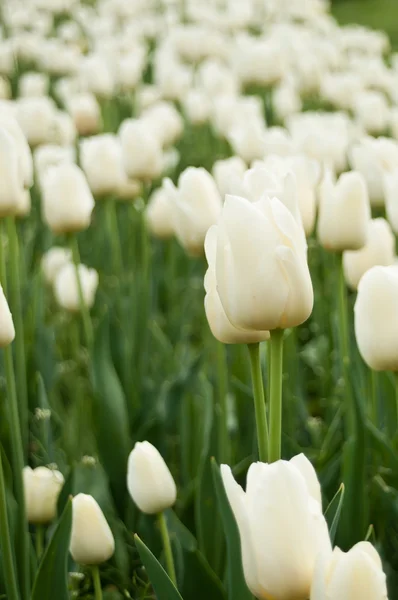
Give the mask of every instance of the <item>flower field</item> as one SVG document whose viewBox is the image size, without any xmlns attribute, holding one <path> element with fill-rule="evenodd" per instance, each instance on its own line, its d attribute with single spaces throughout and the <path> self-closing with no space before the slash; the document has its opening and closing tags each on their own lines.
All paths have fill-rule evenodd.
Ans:
<svg viewBox="0 0 398 600">
<path fill-rule="evenodd" d="M 8 0 L 0 6 L 0 599 L 8 600 L 252 600 L 397 600 L 398 594 L 398 59 L 395 23 L 380 6 L 374 29 L 365 26 L 373 2 L 367 0 L 355 26 L 358 0 L 330 4 L 322 0 Z"/>
</svg>

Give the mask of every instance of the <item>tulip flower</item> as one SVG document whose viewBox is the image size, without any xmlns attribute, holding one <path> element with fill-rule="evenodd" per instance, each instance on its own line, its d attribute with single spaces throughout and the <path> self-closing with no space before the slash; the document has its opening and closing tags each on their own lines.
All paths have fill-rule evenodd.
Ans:
<svg viewBox="0 0 398 600">
<path fill-rule="evenodd" d="M 23 198 L 24 189 L 23 182 L 19 168 L 19 163 L 18 148 L 12 136 L 4 129 L 0 127 L 0 176 L 1 180 L 0 195 L 0 217 L 17 214 Z"/>
<path fill-rule="evenodd" d="M 393 265 L 395 260 L 395 239 L 390 226 L 386 220 L 382 218 L 378 218 L 370 221 L 368 228 L 367 240 L 365 246 L 359 250 L 355 251 L 348 251 L 343 252 L 343 263 L 345 279 L 350 288 L 356 290 L 361 278 L 370 268 L 377 265 L 386 266 Z"/>
<path fill-rule="evenodd" d="M 50 469 L 45 467 L 39 467 L 32 469 L 28 466 L 23 469 L 23 476 L 25 495 L 26 512 L 28 521 L 35 524 L 46 524 L 52 521 L 56 517 L 58 497 L 64 484 L 64 477 L 59 471 Z"/>
<path fill-rule="evenodd" d="M 166 239 L 173 237 L 174 233 L 173 218 L 173 206 L 171 202 L 169 192 L 165 186 L 163 186 L 155 190 L 150 197 L 145 210 L 145 216 L 148 229 L 155 238 Z"/>
<path fill-rule="evenodd" d="M 11 135 L 17 147 L 18 161 L 18 172 L 22 183 L 25 188 L 30 188 L 33 183 L 33 167 L 32 154 L 26 138 L 21 128 L 16 119 L 9 115 L 0 112 L 0 128 L 4 130 Z"/>
<path fill-rule="evenodd" d="M 144 111 L 140 117 L 140 121 L 147 125 L 148 130 L 151 131 L 156 139 L 160 140 L 162 146 L 165 147 L 172 145 L 180 138 L 183 132 L 184 126 L 182 117 L 173 104 L 162 101 L 154 104 L 145 111 Z"/>
<path fill-rule="evenodd" d="M 192 255 L 199 255 L 204 253 L 204 241 L 208 228 L 215 223 L 221 211 L 222 201 L 213 178 L 204 168 L 189 167 L 180 175 L 177 188 L 169 180 L 170 197 L 173 207 L 173 219 L 176 236 L 183 247 Z"/>
<path fill-rule="evenodd" d="M 244 575 L 250 591 L 260 600 L 307 600 L 309 596 L 316 559 L 319 553 L 331 553 L 331 545 L 326 521 L 322 513 L 320 489 L 314 469 L 304 455 L 299 455 L 289 462 L 280 460 L 272 464 L 254 463 L 250 466 L 247 476 L 246 493 L 234 479 L 230 467 L 222 464 L 221 472 L 226 493 L 239 528 Z"/>
<path fill-rule="evenodd" d="M 80 93 L 72 96 L 67 99 L 66 108 L 73 120 L 77 130 L 80 135 L 92 135 L 98 133 L 101 127 L 101 113 L 99 105 L 94 95 L 87 93 Z"/>
<path fill-rule="evenodd" d="M 13 341 L 15 337 L 15 330 L 13 321 L 11 313 L 1 285 L 0 286 L 0 347 L 2 348 L 9 345 Z"/>
<path fill-rule="evenodd" d="M 91 219 L 91 214 L 94 207 L 94 200 L 86 179 L 83 173 L 79 167 L 73 164 L 61 164 L 48 170 L 42 182 L 42 202 L 43 218 L 51 229 L 56 233 L 66 233 L 75 232 L 86 229 L 90 225 Z"/>
<path fill-rule="evenodd" d="M 385 132 L 388 126 L 389 112 L 389 107 L 385 95 L 377 91 L 365 91 L 358 94 L 355 100 L 354 107 L 354 112 L 360 124 L 368 134 L 379 135 Z"/>
<path fill-rule="evenodd" d="M 123 183 L 126 177 L 123 167 L 122 152 L 119 140 L 115 135 L 109 134 L 104 134 L 81 140 L 80 148 L 80 160 L 82 168 L 86 176 L 87 181 L 94 196 L 107 196 L 117 193 L 118 189 Z"/>
<path fill-rule="evenodd" d="M 387 594 L 386 577 L 383 571 L 381 560 L 377 550 L 368 542 L 359 542 L 345 554 L 337 546 L 333 552 L 326 555 L 321 555 L 317 561 L 311 591 L 310 600 L 387 600 Z"/>
<path fill-rule="evenodd" d="M 81 493 L 74 497 L 72 502 L 73 512 L 72 526 L 70 546 L 70 551 L 73 558 L 77 563 L 88 565 L 97 565 L 108 560 L 113 555 L 115 547 L 115 542 L 110 528 L 100 507 L 94 498 L 90 495 Z"/>
<path fill-rule="evenodd" d="M 336 183 L 334 183 L 331 174 L 327 172 L 322 182 L 320 192 L 319 217 L 317 234 L 320 242 L 324 248 L 334 251 L 353 250 L 358 250 L 366 244 L 369 222 L 371 217 L 369 200 L 365 180 L 359 172 L 350 172 L 342 174 Z"/>
<path fill-rule="evenodd" d="M 44 73 L 32 72 L 26 72 L 21 75 L 18 82 L 18 91 L 20 97 L 40 97 L 47 96 L 49 87 L 49 79 L 48 75 Z"/>
<path fill-rule="evenodd" d="M 95 301 L 95 297 L 98 284 L 98 272 L 94 269 L 90 269 L 82 264 L 78 265 L 77 270 L 75 265 L 71 263 L 66 263 L 57 273 L 53 283 L 55 296 L 58 303 L 61 307 L 71 312 L 77 312 L 82 310 L 79 294 L 77 276 L 79 277 L 82 295 L 84 304 L 88 309 L 92 307 Z"/>
<path fill-rule="evenodd" d="M 29 97 L 17 99 L 17 111 L 16 116 L 19 124 L 30 146 L 37 146 L 37 145 L 50 142 L 56 108 L 55 103 L 47 96 L 41 97 Z"/>
<path fill-rule="evenodd" d="M 354 310 L 355 314 L 355 333 L 359 351 L 363 359 L 369 367 L 377 371 L 387 370 L 398 371 L 398 346 L 397 342 L 398 330 L 398 314 L 396 309 L 398 300 L 398 268 L 394 266 L 375 266 L 366 272 L 361 279 L 358 286 L 358 292 Z"/>
<path fill-rule="evenodd" d="M 213 166 L 212 173 L 222 198 L 224 198 L 226 194 L 231 194 L 235 193 L 242 188 L 242 180 L 247 168 L 245 163 L 239 156 L 232 156 L 232 157 L 216 161 Z"/>
<path fill-rule="evenodd" d="M 127 119 L 122 124 L 119 130 L 119 134 L 122 148 L 124 167 L 128 177 L 146 180 L 151 180 L 156 178 L 162 173 L 163 167 L 163 157 L 161 143 L 149 128 L 147 124 L 139 120 Z"/>
<path fill-rule="evenodd" d="M 67 264 L 72 262 L 72 254 L 71 250 L 67 248 L 59 247 L 54 246 L 44 254 L 41 262 L 41 266 L 46 282 L 50 284 L 54 284 L 56 276 L 61 269 Z"/>
</svg>

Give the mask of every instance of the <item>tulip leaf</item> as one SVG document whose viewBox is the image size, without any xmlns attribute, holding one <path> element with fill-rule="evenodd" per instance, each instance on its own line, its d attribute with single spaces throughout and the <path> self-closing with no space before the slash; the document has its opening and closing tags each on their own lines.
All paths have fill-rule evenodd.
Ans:
<svg viewBox="0 0 398 600">
<path fill-rule="evenodd" d="M 149 549 L 136 534 L 135 537 L 135 542 L 142 562 L 146 569 L 148 576 L 158 600 L 182 600 L 182 597 L 173 583 L 159 562 Z"/>
<path fill-rule="evenodd" d="M 128 453 L 130 445 L 128 423 L 128 414 L 125 397 L 118 377 L 113 364 L 109 349 L 109 317 L 106 315 L 98 331 L 93 350 L 93 356 L 92 375 L 94 391 L 93 411 L 96 430 L 99 455 L 109 479 L 116 505 L 120 513 L 123 514 L 126 486 L 126 474 Z"/>
<path fill-rule="evenodd" d="M 58 600 L 69 600 L 68 581 L 68 572 L 67 563 L 69 550 L 72 520 L 72 501 L 69 499 L 48 546 L 41 562 L 35 580 L 31 600 L 51 600 L 55 598 Z"/>
<path fill-rule="evenodd" d="M 329 527 L 329 532 L 331 540 L 333 546 L 340 517 L 343 505 L 344 500 L 345 488 L 343 482 L 329 504 L 325 512 L 325 517 L 328 523 Z"/>
<path fill-rule="evenodd" d="M 216 492 L 220 514 L 223 524 L 226 537 L 227 551 L 227 594 L 229 600 L 251 600 L 252 596 L 246 584 L 242 565 L 240 536 L 236 521 L 228 500 L 223 484 L 219 467 L 214 459 L 211 460 L 214 485 Z"/>
</svg>

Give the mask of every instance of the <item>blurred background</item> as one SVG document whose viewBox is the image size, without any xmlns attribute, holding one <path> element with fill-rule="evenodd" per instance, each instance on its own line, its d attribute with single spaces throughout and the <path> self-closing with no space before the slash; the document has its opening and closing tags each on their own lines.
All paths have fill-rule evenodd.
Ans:
<svg viewBox="0 0 398 600">
<path fill-rule="evenodd" d="M 393 50 L 398 50 L 398 0 L 332 0 L 332 12 L 337 19 L 342 24 L 350 23 L 355 23 L 368 26 L 377 29 L 381 29 L 386 31 L 390 38 Z"/>
</svg>

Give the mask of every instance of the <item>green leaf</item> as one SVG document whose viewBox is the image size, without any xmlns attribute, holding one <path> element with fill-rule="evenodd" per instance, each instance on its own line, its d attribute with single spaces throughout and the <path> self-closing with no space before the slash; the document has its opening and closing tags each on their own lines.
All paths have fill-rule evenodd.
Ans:
<svg viewBox="0 0 398 600">
<path fill-rule="evenodd" d="M 331 501 L 325 512 L 325 517 L 327 521 L 329 527 L 329 531 L 331 540 L 333 546 L 338 525 L 340 518 L 341 513 L 344 500 L 345 488 L 343 482 L 340 487 Z"/>
<path fill-rule="evenodd" d="M 213 479 L 218 501 L 219 510 L 223 524 L 226 537 L 227 549 L 227 592 L 229 600 L 251 600 L 252 596 L 246 584 L 243 571 L 241 552 L 240 536 L 234 515 L 228 501 L 222 480 L 219 467 L 213 458 L 211 462 L 212 467 Z"/>
<path fill-rule="evenodd" d="M 134 536 L 134 537 L 141 560 L 145 567 L 158 600 L 182 600 L 182 597 L 157 559 L 137 535 Z"/>
<path fill-rule="evenodd" d="M 57 526 L 55 531 L 45 552 L 35 579 L 31 600 L 51 600 L 55 598 L 58 600 L 69 600 L 68 581 L 68 573 L 67 564 L 69 549 L 72 520 L 72 502 L 70 498 L 67 504 Z"/>
<path fill-rule="evenodd" d="M 109 319 L 107 315 L 100 326 L 94 343 L 92 373 L 94 391 L 93 412 L 97 436 L 98 449 L 101 461 L 108 476 L 119 513 L 123 515 L 126 490 L 126 481 L 127 461 L 130 445 L 128 421 L 128 413 L 124 394 L 110 355 L 109 330 Z"/>
</svg>

